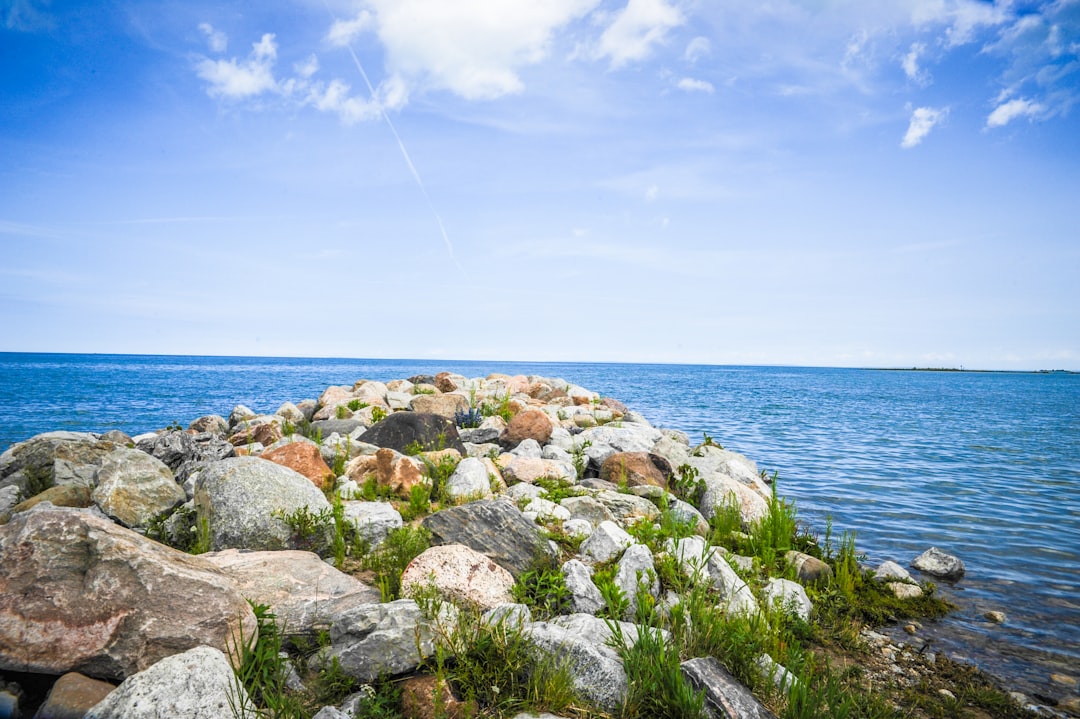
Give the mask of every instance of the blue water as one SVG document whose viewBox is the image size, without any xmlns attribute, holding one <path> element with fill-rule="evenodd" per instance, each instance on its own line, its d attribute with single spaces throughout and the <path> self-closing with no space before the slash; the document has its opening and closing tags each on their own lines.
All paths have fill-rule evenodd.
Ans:
<svg viewBox="0 0 1080 719">
<path fill-rule="evenodd" d="M 870 563 L 892 558 L 904 565 L 931 544 L 961 556 L 968 568 L 968 577 L 947 591 L 962 609 L 929 632 L 942 650 L 964 655 L 1036 692 L 1044 686 L 1047 673 L 1080 664 L 1080 376 L 1060 374 L 966 373 L 810 368 L 263 358 L 0 354 L 0 448 L 41 432 L 58 429 L 100 431 L 116 428 L 134 434 L 211 413 L 227 415 L 236 403 L 271 412 L 283 402 L 317 397 L 328 384 L 350 384 L 362 378 L 385 380 L 447 370 L 473 377 L 495 372 L 559 377 L 622 400 L 658 425 L 681 429 L 700 439 L 702 431 L 780 475 L 781 493 L 795 499 L 802 518 L 820 533 L 831 515 L 836 530 L 854 530 Z M 1005 610 L 1010 620 L 1002 627 L 991 626 L 980 617 L 988 609 Z"/>
</svg>

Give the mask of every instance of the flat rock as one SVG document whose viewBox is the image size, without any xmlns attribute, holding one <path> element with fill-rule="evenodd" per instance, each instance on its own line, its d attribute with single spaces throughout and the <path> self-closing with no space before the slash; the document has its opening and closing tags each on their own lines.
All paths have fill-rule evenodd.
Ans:
<svg viewBox="0 0 1080 719">
<path fill-rule="evenodd" d="M 415 413 L 426 413 L 438 415 L 452 421 L 458 411 L 468 411 L 470 402 L 464 397 L 457 394 L 445 394 L 427 395 L 423 394 L 413 396 L 408 404 Z"/>
<path fill-rule="evenodd" d="M 752 693 L 729 673 L 723 667 L 714 657 L 692 659 L 682 663 L 681 668 L 683 676 L 695 690 L 705 692 L 705 712 L 710 719 L 776 719 L 775 715 L 757 700 Z"/>
<path fill-rule="evenodd" d="M 515 581 L 513 575 L 483 554 L 461 544 L 450 544 L 431 547 L 413 559 L 406 568 L 401 577 L 402 592 L 406 594 L 432 585 L 442 598 L 458 606 L 478 608 L 483 611 L 514 602 L 511 590 Z"/>
<path fill-rule="evenodd" d="M 595 498 L 587 496 L 567 497 L 561 500 L 560 504 L 570 512 L 571 519 L 581 519 L 589 522 L 594 528 L 604 521 L 615 521 L 615 515 L 601 502 Z"/>
<path fill-rule="evenodd" d="M 295 550 L 241 552 L 234 548 L 199 556 L 220 569 L 235 585 L 243 596 L 258 604 L 268 605 L 276 616 L 279 627 L 287 634 L 313 634 L 320 628 L 328 626 L 332 617 L 351 606 L 380 602 L 380 591 L 336 569 L 311 552 Z"/>
<path fill-rule="evenodd" d="M 399 512 L 388 502 L 344 501 L 343 506 L 346 521 L 352 523 L 358 533 L 367 544 L 369 550 L 381 544 L 390 532 L 403 526 L 403 521 Z"/>
<path fill-rule="evenodd" d="M 200 472 L 195 483 L 194 500 L 199 523 L 206 522 L 209 530 L 211 549 L 216 551 L 228 548 L 259 550 L 297 549 L 292 529 L 277 513 L 290 514 L 303 509 L 314 515 L 329 510 L 330 506 L 324 494 L 304 476 L 286 467 L 256 457 L 238 457 L 211 463 Z"/>
<path fill-rule="evenodd" d="M 173 473 L 163 462 L 139 450 L 122 447 L 113 451 L 104 458 L 96 477 L 97 485 L 92 494 L 92 498 L 99 508 L 113 519 L 129 527 L 145 527 L 151 520 L 185 501 L 187 495 L 174 479 Z"/>
<path fill-rule="evenodd" d="M 207 647 L 197 647 L 163 659 L 147 669 L 128 678 L 115 690 L 86 714 L 86 719 L 173 719 L 181 716 L 187 719 L 224 719 L 246 709 L 245 715 L 255 711 L 243 687 L 239 685 L 227 658 L 220 650 Z"/>
<path fill-rule="evenodd" d="M 541 478 L 548 478 L 564 480 L 571 482 L 576 481 L 576 472 L 573 467 L 561 462 L 537 457 L 525 457 L 517 455 L 508 454 L 500 456 L 499 463 L 503 476 L 507 482 L 519 482 L 532 483 Z"/>
<path fill-rule="evenodd" d="M 516 577 L 528 570 L 537 556 L 556 557 L 548 541 L 537 526 L 529 520 L 507 499 L 494 499 L 477 501 L 443 510 L 424 518 L 421 524 L 431 532 L 434 544 L 463 544 L 485 555 Z"/>
<path fill-rule="evenodd" d="M 413 412 L 395 412 L 371 427 L 364 435 L 365 442 L 404 453 L 408 447 L 417 446 L 423 451 L 451 448 L 456 449 L 464 456 L 466 452 L 452 420 L 436 414 Z"/>
<path fill-rule="evenodd" d="M 256 631 L 253 611 L 236 587 L 210 562 L 172 549 L 85 511 L 44 505 L 18 515 L 0 529 L 0 669 L 56 674 L 76 671 L 99 678 L 122 679 L 148 667 L 160 659 L 200 644 L 226 650 L 236 636 L 253 637 Z"/>
<path fill-rule="evenodd" d="M 364 683 L 370 683 L 382 676 L 395 676 L 415 670 L 422 661 L 434 653 L 434 635 L 430 623 L 425 619 L 416 603 L 411 598 L 382 604 L 378 603 L 357 606 L 344 611 L 335 617 L 330 629 L 331 645 L 315 657 L 325 665 L 336 658 L 345 674 Z"/>
</svg>

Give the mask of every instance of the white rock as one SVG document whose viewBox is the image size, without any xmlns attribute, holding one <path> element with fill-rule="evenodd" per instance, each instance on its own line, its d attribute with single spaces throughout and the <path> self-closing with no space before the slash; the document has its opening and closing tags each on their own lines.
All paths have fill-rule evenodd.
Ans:
<svg viewBox="0 0 1080 719">
<path fill-rule="evenodd" d="M 514 579 L 510 572 L 496 564 L 486 556 L 466 546 L 458 544 L 448 544 L 429 548 L 411 561 L 401 576 L 402 593 L 409 594 L 433 585 L 443 598 L 458 605 L 479 607 L 482 611 L 513 602 L 512 590 Z"/>
<path fill-rule="evenodd" d="M 535 513 L 538 518 L 542 521 L 565 521 L 570 519 L 571 515 L 569 511 L 563 507 L 549 500 L 541 498 L 537 498 L 530 501 L 523 510 L 526 513 Z"/>
<path fill-rule="evenodd" d="M 584 563 L 576 559 L 572 559 L 563 564 L 562 568 L 565 584 L 571 595 L 571 605 L 574 612 L 590 614 L 594 614 L 603 609 L 606 604 L 599 590 L 591 578 L 591 571 Z"/>
<path fill-rule="evenodd" d="M 634 539 L 624 530 L 612 521 L 602 521 L 590 536 L 581 546 L 581 554 L 598 563 L 607 562 L 617 557 L 623 551 L 634 543 Z"/>
<path fill-rule="evenodd" d="M 804 621 L 808 621 L 813 608 L 813 606 L 804 589 L 799 583 L 784 579 L 772 579 L 766 585 L 764 591 L 764 597 L 766 601 L 771 603 L 786 612 L 798 617 Z"/>
<path fill-rule="evenodd" d="M 491 496 L 490 482 L 487 468 L 481 459 L 471 457 L 467 457 L 460 462 L 451 476 L 447 480 L 445 491 L 451 500 L 486 498 Z"/>
</svg>

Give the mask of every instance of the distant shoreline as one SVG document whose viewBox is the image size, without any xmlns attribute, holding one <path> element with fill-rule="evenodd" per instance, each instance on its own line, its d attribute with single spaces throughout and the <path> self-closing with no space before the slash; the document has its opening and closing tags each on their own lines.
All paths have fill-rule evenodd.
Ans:
<svg viewBox="0 0 1080 719">
<path fill-rule="evenodd" d="M 1076 371 L 1061 369 L 1048 370 L 1044 369 L 1038 370 L 1010 370 L 976 369 L 938 367 L 887 367 L 885 368 L 863 368 L 872 371 L 899 371 L 932 372 L 977 373 L 1033 374 L 1048 375 L 1055 375 L 1060 374 L 1073 375 L 1080 374 L 1080 372 Z"/>
</svg>

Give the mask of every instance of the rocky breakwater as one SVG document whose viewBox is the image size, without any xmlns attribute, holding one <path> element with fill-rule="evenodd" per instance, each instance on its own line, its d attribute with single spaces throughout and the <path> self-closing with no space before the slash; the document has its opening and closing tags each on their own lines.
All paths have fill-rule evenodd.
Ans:
<svg viewBox="0 0 1080 719">
<path fill-rule="evenodd" d="M 240 405 L 223 416 L 199 417 L 188 427 L 133 436 L 50 432 L 11 446 L 0 459 L 0 672 L 27 685 L 58 677 L 38 716 L 148 717 L 240 715 L 260 708 L 282 716 L 362 716 L 382 701 L 409 716 L 462 716 L 474 710 L 509 716 L 524 708 L 578 715 L 587 710 L 645 717 L 669 711 L 724 717 L 767 717 L 788 704 L 787 692 L 819 675 L 788 671 L 782 637 L 815 617 L 814 593 L 832 586 L 835 562 L 793 531 L 762 529 L 788 515 L 753 462 L 710 441 L 694 446 L 683 432 L 658 428 L 624 405 L 561 379 L 498 375 L 478 379 L 446 373 L 387 382 L 361 381 L 260 414 Z M 911 578 L 884 571 L 880 582 L 902 602 L 922 595 Z M 724 649 L 726 631 L 760 632 L 740 655 Z M 41 702 L 10 683 L 6 694 L 26 711 Z M 93 688 L 80 694 L 63 689 L 81 681 Z"/>
</svg>

